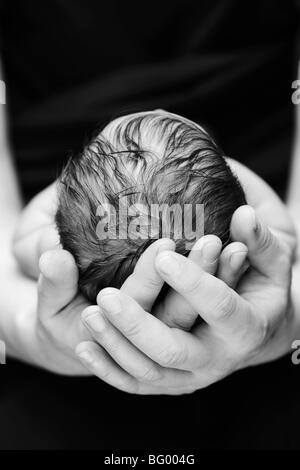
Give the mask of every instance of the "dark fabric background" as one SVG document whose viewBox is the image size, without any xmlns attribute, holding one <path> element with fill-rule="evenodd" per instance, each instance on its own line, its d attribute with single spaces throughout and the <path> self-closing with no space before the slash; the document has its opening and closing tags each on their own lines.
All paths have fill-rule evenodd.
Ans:
<svg viewBox="0 0 300 470">
<path fill-rule="evenodd" d="M 298 11 L 292 0 L 256 0 L 245 2 L 234 0 L 155 0 L 143 1 L 54 0 L 34 1 L 0 0 L 0 46 L 7 87 L 10 135 L 24 197 L 26 201 L 55 178 L 68 154 L 78 149 L 95 128 L 121 113 L 161 107 L 202 123 L 213 133 L 227 154 L 245 163 L 264 178 L 283 196 L 286 185 L 293 134 L 293 107 L 291 103 L 291 83 L 296 77 L 297 54 L 295 48 L 299 18 Z M 64 378 L 12 361 L 1 368 L 0 407 L 0 447 L 4 449 L 119 448 L 182 448 L 188 445 L 203 449 L 228 448 L 299 448 L 297 424 L 300 419 L 299 392 L 299 370 L 286 358 L 274 363 L 240 372 L 222 382 L 190 396 L 172 397 L 139 397 L 121 393 L 96 379 Z"/>
</svg>

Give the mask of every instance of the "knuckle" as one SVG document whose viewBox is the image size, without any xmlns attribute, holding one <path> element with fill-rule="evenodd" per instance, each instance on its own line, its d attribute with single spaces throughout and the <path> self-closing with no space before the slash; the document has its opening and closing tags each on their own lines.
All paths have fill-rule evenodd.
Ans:
<svg viewBox="0 0 300 470">
<path fill-rule="evenodd" d="M 130 379 L 123 378 L 119 378 L 117 379 L 112 372 L 108 368 L 104 370 L 101 370 L 101 373 L 97 372 L 97 365 L 99 365 L 95 363 L 95 365 L 91 367 L 96 376 L 105 382 L 111 384 L 121 391 L 131 394 L 135 394 L 139 391 L 137 385 L 134 380 Z"/>
<path fill-rule="evenodd" d="M 273 240 L 273 237 L 271 233 L 268 228 L 263 226 L 260 223 L 259 228 L 259 236 L 258 243 L 256 249 L 258 253 L 264 252 L 267 248 L 269 248 Z"/>
<path fill-rule="evenodd" d="M 227 292 L 225 292 L 216 303 L 213 314 L 214 314 L 215 319 L 218 321 L 225 321 L 230 319 L 236 312 L 237 306 L 235 297 L 231 291 Z"/>
<path fill-rule="evenodd" d="M 158 372 L 155 367 L 151 366 L 150 367 L 146 369 L 142 372 L 138 374 L 136 374 L 136 377 L 139 381 L 144 382 L 152 382 L 157 380 L 160 378 L 160 374 Z"/>
<path fill-rule="evenodd" d="M 161 280 L 157 275 L 157 278 L 154 277 L 147 273 L 147 274 L 141 270 L 136 270 L 138 271 L 133 272 L 130 278 L 130 283 L 135 286 L 143 292 L 146 290 L 150 290 L 157 289 L 159 285 L 160 287 L 161 281 Z"/>
<path fill-rule="evenodd" d="M 148 274 L 148 275 L 142 277 L 141 278 L 140 276 L 138 280 L 142 288 L 151 290 L 153 289 L 157 289 L 162 283 L 161 279 L 158 275 L 156 278 L 154 274 L 152 275 Z M 138 273 L 141 275 L 142 276 L 142 273 Z"/>
<path fill-rule="evenodd" d="M 184 281 L 184 277 L 181 281 L 182 282 L 181 291 L 183 295 L 193 295 L 197 293 L 202 285 L 203 281 L 202 277 L 201 276 L 191 278 Z"/>
<path fill-rule="evenodd" d="M 98 368 L 99 364 L 98 363 L 96 359 L 92 360 L 90 364 L 89 363 L 89 368 L 94 371 L 96 375 L 104 381 L 106 382 L 109 381 L 112 375 L 110 370 L 108 369 L 110 368 L 102 368 L 99 372 Z"/>
<path fill-rule="evenodd" d="M 117 338 L 113 338 L 113 337 L 108 335 L 104 335 L 96 339 L 98 339 L 100 345 L 107 350 L 112 357 L 118 357 L 120 354 L 120 345 Z"/>
<path fill-rule="evenodd" d="M 185 348 L 179 348 L 175 346 L 169 346 L 160 352 L 159 357 L 159 364 L 165 367 L 178 367 L 186 362 L 187 357 L 187 353 Z"/>
<path fill-rule="evenodd" d="M 119 389 L 122 391 L 133 395 L 140 394 L 139 384 L 133 381 L 132 382 L 126 381 L 124 381 L 123 383 L 119 385 Z"/>
<path fill-rule="evenodd" d="M 134 337 L 139 335 L 141 330 L 139 323 L 135 322 L 131 322 L 133 323 L 129 323 L 123 326 L 123 333 L 128 337 Z"/>
</svg>

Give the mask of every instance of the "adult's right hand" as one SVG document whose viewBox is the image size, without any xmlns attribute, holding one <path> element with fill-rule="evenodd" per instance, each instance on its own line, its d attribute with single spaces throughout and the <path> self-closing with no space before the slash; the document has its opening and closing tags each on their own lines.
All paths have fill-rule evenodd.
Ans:
<svg viewBox="0 0 300 470">
<path fill-rule="evenodd" d="M 239 369 L 277 359 L 289 351 L 293 340 L 299 332 L 299 309 L 296 315 L 297 305 L 290 301 L 292 254 L 289 246 L 277 238 L 257 217 L 254 210 L 247 205 L 235 211 L 232 223 L 232 231 L 238 230 L 237 235 L 243 238 L 249 250 L 250 270 L 241 281 L 236 292 L 219 279 L 205 272 L 191 260 L 169 250 L 158 254 L 154 261 L 155 267 L 162 278 L 190 304 L 190 309 L 200 315 L 204 321 L 188 332 L 176 327 L 170 327 L 149 313 L 151 305 L 156 299 L 155 283 L 149 280 L 147 302 L 141 305 L 135 298 L 137 291 L 132 284 L 130 296 L 128 290 L 107 288 L 100 292 L 97 301 L 99 306 L 87 308 L 83 313 L 83 319 L 94 336 L 94 342 L 84 342 L 77 346 L 77 353 L 87 368 L 101 379 L 124 391 L 141 394 L 178 394 L 189 393 L 215 383 Z"/>
</svg>

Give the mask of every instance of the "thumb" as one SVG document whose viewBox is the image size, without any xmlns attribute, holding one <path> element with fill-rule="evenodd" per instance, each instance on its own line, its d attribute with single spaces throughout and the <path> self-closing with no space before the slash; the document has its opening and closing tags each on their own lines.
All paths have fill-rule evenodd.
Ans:
<svg viewBox="0 0 300 470">
<path fill-rule="evenodd" d="M 264 275 L 270 277 L 279 276 L 282 271 L 283 263 L 288 260 L 287 252 L 281 242 L 261 220 L 259 220 L 255 211 L 251 206 L 244 205 L 238 208 L 233 215 L 231 223 L 231 235 L 233 240 L 244 243 L 248 249 L 248 256 L 251 266 Z"/>
<path fill-rule="evenodd" d="M 53 316 L 70 303 L 77 293 L 78 285 L 78 270 L 74 258 L 68 251 L 59 249 L 45 252 L 41 257 L 39 262 L 40 272 L 41 272 L 38 284 L 38 309 L 40 317 L 43 318 Z"/>
</svg>

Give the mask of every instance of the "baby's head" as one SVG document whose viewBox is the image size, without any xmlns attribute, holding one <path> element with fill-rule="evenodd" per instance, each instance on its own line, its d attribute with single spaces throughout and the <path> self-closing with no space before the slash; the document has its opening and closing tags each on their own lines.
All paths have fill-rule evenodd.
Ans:
<svg viewBox="0 0 300 470">
<path fill-rule="evenodd" d="M 197 124 L 182 117 L 159 110 L 123 116 L 113 121 L 104 128 L 78 156 L 71 158 L 62 173 L 59 183 L 59 201 L 56 219 L 62 246 L 73 254 L 79 268 L 79 286 L 83 294 L 94 303 L 99 291 L 105 287 L 120 287 L 133 270 L 140 255 L 155 239 L 167 236 L 174 239 L 177 251 L 186 255 L 196 239 L 206 233 L 217 235 L 225 245 L 230 239 L 229 227 L 233 212 L 241 205 L 246 203 L 244 193 L 237 179 L 232 173 L 217 145 L 206 131 Z M 198 208 L 204 208 L 204 219 L 202 211 Z"/>
</svg>

